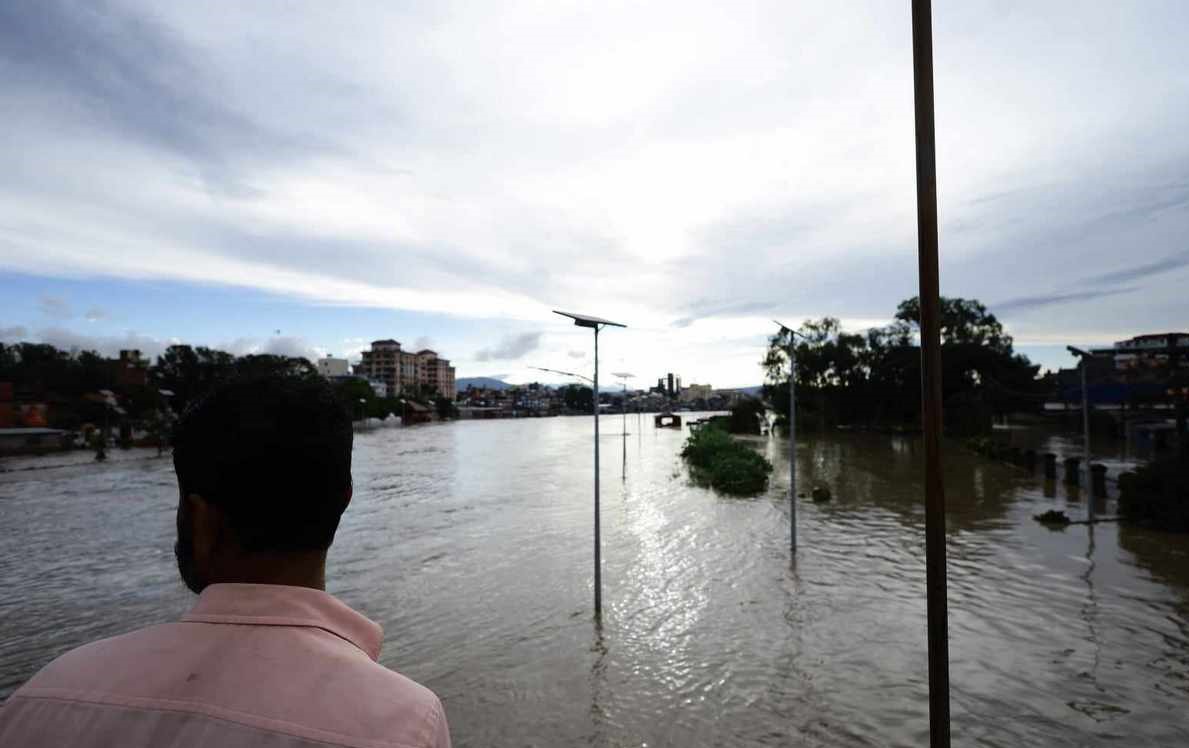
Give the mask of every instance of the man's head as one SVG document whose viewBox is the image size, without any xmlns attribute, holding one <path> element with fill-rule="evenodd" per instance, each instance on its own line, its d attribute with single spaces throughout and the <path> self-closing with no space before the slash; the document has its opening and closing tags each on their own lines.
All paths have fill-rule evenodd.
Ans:
<svg viewBox="0 0 1189 748">
<path fill-rule="evenodd" d="M 326 554 L 351 495 L 351 454 L 353 433 L 349 412 L 328 383 L 320 379 L 275 376 L 233 380 L 220 386 L 188 408 L 175 427 L 173 458 L 179 486 L 178 535 L 175 551 L 183 580 L 195 593 L 216 582 L 252 582 L 320 586 Z"/>
</svg>

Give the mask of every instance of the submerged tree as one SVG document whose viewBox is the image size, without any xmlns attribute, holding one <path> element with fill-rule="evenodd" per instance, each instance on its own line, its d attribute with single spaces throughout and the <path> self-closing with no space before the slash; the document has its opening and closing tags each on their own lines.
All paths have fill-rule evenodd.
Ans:
<svg viewBox="0 0 1189 748">
<path fill-rule="evenodd" d="M 837 319 L 829 317 L 804 322 L 797 332 L 794 349 L 797 367 L 798 410 L 805 416 L 801 423 L 809 427 L 840 423 L 904 426 L 916 424 L 920 410 L 919 302 L 915 297 L 901 302 L 890 325 L 868 329 L 865 334 L 846 333 Z M 941 298 L 943 393 L 947 407 L 947 427 L 957 431 L 976 431 L 989 427 L 993 414 L 1038 408 L 1045 388 L 1037 378 L 1038 367 L 1012 350 L 1012 340 L 995 316 L 975 299 Z M 786 331 L 772 337 L 763 364 L 767 372 L 766 397 L 784 422 L 788 407 L 788 349 L 791 334 Z"/>
</svg>

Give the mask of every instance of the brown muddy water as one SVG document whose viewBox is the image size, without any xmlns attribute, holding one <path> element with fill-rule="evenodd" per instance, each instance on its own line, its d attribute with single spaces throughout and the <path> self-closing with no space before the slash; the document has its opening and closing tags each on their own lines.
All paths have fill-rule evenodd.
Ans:
<svg viewBox="0 0 1189 748">
<path fill-rule="evenodd" d="M 919 443 L 913 439 L 846 433 L 804 439 L 797 468 L 803 484 L 827 483 L 835 496 L 829 504 L 800 503 L 798 558 L 789 560 L 786 442 L 765 437 L 755 440 L 778 466 L 767 496 L 730 500 L 691 485 L 677 454 L 684 435 L 629 416 L 627 476 L 622 478 L 619 420 L 603 426 L 604 624 L 597 629 L 591 619 L 591 422 L 588 417 L 468 422 L 360 432 L 355 442 L 355 496 L 331 553 L 327 587 L 386 628 L 382 662 L 432 687 L 445 701 L 456 745 L 824 745 L 921 745 L 928 742 L 923 521 Z M 1189 538 L 1109 524 L 1050 531 L 1030 518 L 1049 507 L 1084 513 L 1084 498 L 1009 466 L 989 462 L 951 446 L 946 456 L 953 736 L 955 745 L 1189 745 Z M 177 579 L 172 552 L 176 494 L 170 460 L 133 450 L 96 465 L 80 454 L 6 462 L 0 488 L 0 698 L 55 656 L 86 641 L 177 618 L 193 600 Z"/>
</svg>

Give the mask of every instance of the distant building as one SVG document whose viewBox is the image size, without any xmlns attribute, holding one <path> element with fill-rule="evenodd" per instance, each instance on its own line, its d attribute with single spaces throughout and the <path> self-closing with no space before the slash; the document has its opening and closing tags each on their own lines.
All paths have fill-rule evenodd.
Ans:
<svg viewBox="0 0 1189 748">
<path fill-rule="evenodd" d="M 667 385 L 666 389 L 667 393 L 670 397 L 675 397 L 677 393 L 675 385 L 675 379 L 674 374 L 670 372 L 667 375 Z"/>
<path fill-rule="evenodd" d="M 1169 375 L 1172 371 L 1189 369 L 1189 333 L 1182 332 L 1140 335 L 1124 341 L 1116 342 L 1111 348 L 1091 350 L 1097 356 L 1112 359 L 1115 371 L 1141 376 L 1148 375 L 1163 378 Z"/>
<path fill-rule="evenodd" d="M 344 358 L 336 358 L 328 356 L 320 359 L 316 362 L 317 371 L 320 375 L 327 378 L 342 376 L 346 376 L 350 373 L 348 360 Z"/>
<path fill-rule="evenodd" d="M 119 357 L 112 363 L 114 370 L 117 389 L 123 390 L 131 388 L 144 387 L 147 383 L 149 362 L 147 358 L 143 357 L 139 349 L 125 349 L 119 351 Z"/>
<path fill-rule="evenodd" d="M 418 385 L 429 387 L 442 397 L 452 399 L 456 397 L 455 382 L 455 371 L 448 360 L 440 358 L 435 351 L 426 349 L 416 353 L 417 381 Z"/>
<path fill-rule="evenodd" d="M 713 394 L 713 389 L 711 385 L 692 384 L 680 391 L 679 400 L 684 403 L 692 402 L 709 399 Z"/>
<path fill-rule="evenodd" d="M 1111 347 L 1090 350 L 1093 356 L 1085 360 L 1089 399 L 1092 404 L 1115 403 L 1150 403 L 1163 401 L 1176 391 L 1179 383 L 1189 378 L 1189 332 L 1172 332 L 1141 335 L 1116 343 Z M 1081 373 L 1078 368 L 1060 369 L 1055 376 L 1057 398 L 1064 402 L 1075 402 L 1081 399 Z"/>
<path fill-rule="evenodd" d="M 370 350 L 362 351 L 360 363 L 355 366 L 355 374 L 384 383 L 390 396 L 396 396 L 419 387 L 431 389 L 440 396 L 453 399 L 455 395 L 455 370 L 446 359 L 439 357 L 435 351 L 425 349 L 415 353 L 404 351 L 397 340 L 387 339 L 372 342 Z"/>
<path fill-rule="evenodd" d="M 354 373 L 365 378 L 384 382 L 389 392 L 395 395 L 401 391 L 401 371 L 402 355 L 401 345 L 397 340 L 387 339 L 372 342 L 371 349 L 362 352 L 360 363 L 354 367 Z"/>
</svg>

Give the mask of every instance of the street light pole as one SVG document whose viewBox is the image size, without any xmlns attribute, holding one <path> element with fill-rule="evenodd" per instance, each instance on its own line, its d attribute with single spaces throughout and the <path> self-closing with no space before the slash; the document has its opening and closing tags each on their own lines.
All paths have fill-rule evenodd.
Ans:
<svg viewBox="0 0 1189 748">
<path fill-rule="evenodd" d="M 1087 490 L 1091 492 L 1091 438 L 1089 412 L 1087 373 L 1088 363 L 1094 354 L 1072 346 L 1067 346 L 1068 351 L 1079 358 L 1080 378 L 1081 383 L 1083 427 L 1083 457 L 1086 480 L 1085 485 Z M 1093 497 L 1089 495 L 1087 503 L 1088 520 L 1092 522 L 1095 518 L 1094 502 Z"/>
<path fill-rule="evenodd" d="M 599 409 L 598 361 L 598 337 L 600 330 L 607 326 L 626 327 L 626 325 L 596 317 L 553 310 L 555 313 L 573 319 L 576 326 L 591 328 L 594 332 L 594 374 L 593 381 L 594 439 L 594 611 L 596 620 L 601 621 L 602 605 L 601 580 L 601 535 L 600 512 Z"/>
<path fill-rule="evenodd" d="M 623 475 L 623 480 L 626 480 L 627 443 L 626 416 L 626 380 L 623 383 L 623 390 L 621 404 L 623 423 L 623 463 L 622 467 Z"/>
<path fill-rule="evenodd" d="M 796 476 L 796 442 L 795 419 L 795 377 L 796 373 L 795 342 L 796 334 L 791 327 L 774 320 L 780 326 L 781 330 L 789 332 L 789 344 L 787 350 L 790 362 L 789 393 L 789 456 L 790 478 L 790 551 L 795 554 L 797 545 Z"/>
<path fill-rule="evenodd" d="M 911 0 L 915 144 L 922 399 L 922 428 L 924 439 L 924 460 L 926 567 L 930 745 L 934 748 L 950 748 L 950 706 L 944 480 L 942 473 L 942 369 L 940 336 L 941 318 L 938 239 L 937 190 L 931 3 L 927 0 Z"/>
<path fill-rule="evenodd" d="M 601 584 L 601 555 L 600 498 L 599 391 L 598 368 L 598 335 L 601 328 L 597 324 L 594 328 L 594 366 L 593 389 L 594 429 L 594 608 L 596 618 L 601 620 L 602 603 Z"/>
<path fill-rule="evenodd" d="M 613 376 L 621 380 L 621 385 L 623 389 L 621 400 L 621 409 L 623 424 L 623 431 L 622 435 L 623 441 L 623 452 L 622 479 L 626 480 L 627 445 L 626 414 L 626 389 L 627 379 L 635 377 L 633 374 L 624 372 L 613 372 Z"/>
</svg>

